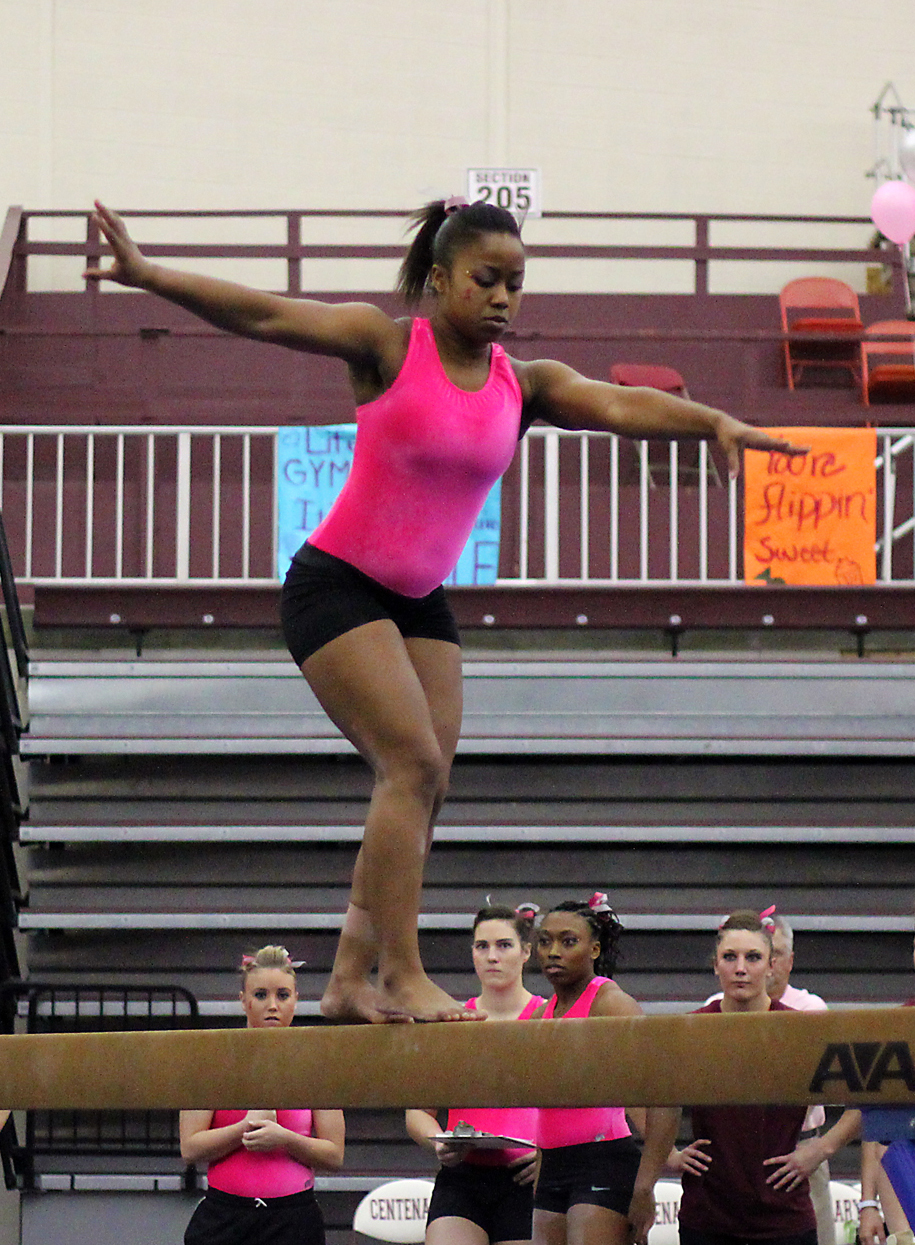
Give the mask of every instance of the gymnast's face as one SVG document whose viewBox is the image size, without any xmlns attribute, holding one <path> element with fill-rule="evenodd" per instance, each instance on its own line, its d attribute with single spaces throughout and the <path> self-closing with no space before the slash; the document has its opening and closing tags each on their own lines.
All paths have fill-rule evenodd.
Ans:
<svg viewBox="0 0 915 1245">
<path fill-rule="evenodd" d="M 558 911 L 549 913 L 541 921 L 537 938 L 537 953 L 541 970 L 554 988 L 585 981 L 594 975 L 594 963 L 600 952 L 600 944 L 593 937 L 587 922 L 575 912 Z"/>
<path fill-rule="evenodd" d="M 525 253 L 519 238 L 513 234 L 492 232 L 476 236 L 457 252 L 449 268 L 434 264 L 430 276 L 430 283 L 437 296 L 437 312 L 456 330 L 476 341 L 495 341 L 504 335 L 519 310 L 525 269 Z"/>
<path fill-rule="evenodd" d="M 240 997 L 247 1020 L 247 1028 L 286 1027 L 291 1024 L 294 1017 L 297 994 L 293 976 L 279 968 L 257 968 L 247 973 Z"/>
<path fill-rule="evenodd" d="M 510 987 L 520 980 L 523 968 L 532 953 L 530 945 L 522 943 L 513 925 L 508 920 L 493 919 L 482 921 L 476 926 L 472 950 L 474 969 L 482 984 L 498 989 Z"/>
<path fill-rule="evenodd" d="M 770 969 L 770 947 L 764 935 L 752 930 L 725 930 L 717 948 L 714 968 L 723 992 L 722 1010 L 741 1011 L 766 1010 L 768 1006 L 767 981 Z"/>
</svg>

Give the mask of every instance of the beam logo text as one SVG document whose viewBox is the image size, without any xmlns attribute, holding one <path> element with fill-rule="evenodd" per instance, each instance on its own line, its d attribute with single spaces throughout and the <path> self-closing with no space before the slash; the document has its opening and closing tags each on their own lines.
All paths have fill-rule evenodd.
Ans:
<svg viewBox="0 0 915 1245">
<path fill-rule="evenodd" d="M 850 1092 L 880 1093 L 886 1081 L 898 1082 L 910 1092 L 915 1092 L 915 1063 L 908 1043 L 900 1041 L 883 1042 L 828 1043 L 809 1085 L 809 1093 L 819 1093 L 832 1083 L 843 1083 Z"/>
</svg>

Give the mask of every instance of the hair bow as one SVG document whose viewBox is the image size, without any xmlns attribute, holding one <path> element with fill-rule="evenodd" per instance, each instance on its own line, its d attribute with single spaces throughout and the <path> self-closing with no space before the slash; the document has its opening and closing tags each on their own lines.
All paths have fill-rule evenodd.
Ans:
<svg viewBox="0 0 915 1245">
<path fill-rule="evenodd" d="M 588 907 L 593 915 L 600 921 L 605 923 L 617 920 L 616 914 L 609 902 L 608 896 L 602 892 L 595 892 L 588 902 Z"/>
<path fill-rule="evenodd" d="M 776 911 L 776 905 L 772 905 L 759 913 L 759 919 L 764 926 L 770 930 L 775 929 L 776 923 L 773 918 Z"/>
<path fill-rule="evenodd" d="M 539 905 L 531 903 L 524 903 L 515 908 L 515 912 L 518 917 L 525 920 L 533 921 L 540 910 Z"/>
</svg>

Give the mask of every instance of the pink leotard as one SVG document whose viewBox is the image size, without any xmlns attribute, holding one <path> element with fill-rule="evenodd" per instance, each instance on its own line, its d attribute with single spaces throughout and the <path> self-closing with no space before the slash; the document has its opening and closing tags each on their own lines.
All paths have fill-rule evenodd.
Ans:
<svg viewBox="0 0 915 1245">
<path fill-rule="evenodd" d="M 447 1129 L 452 1131 L 459 1122 L 469 1124 L 481 1131 L 517 1138 L 529 1138 L 533 1141 L 537 1134 L 537 1108 L 468 1108 L 464 1109 L 451 1109 L 448 1114 Z M 505 1166 L 529 1151 L 520 1148 L 490 1150 L 470 1149 L 463 1162 L 483 1166 Z M 533 996 L 519 1016 L 517 1020 L 527 1020 L 545 1000 L 539 996 Z M 476 999 L 471 999 L 464 1006 L 471 1010 L 476 1010 Z"/>
<path fill-rule="evenodd" d="M 452 384 L 444 371 L 429 320 L 413 319 L 406 359 L 392 386 L 378 398 L 357 408 L 357 432 L 351 470 L 335 504 L 309 538 L 310 544 L 345 561 L 389 589 L 419 599 L 438 587 L 454 568 L 492 485 L 505 472 L 513 457 L 519 436 L 522 394 L 511 364 L 500 345 L 492 344 L 489 377 L 481 390 L 469 393 Z"/>
<path fill-rule="evenodd" d="M 287 1196 L 314 1187 L 314 1177 L 312 1169 L 295 1160 L 283 1149 L 261 1152 L 249 1151 L 241 1146 L 224 1157 L 208 1165 L 208 1186 L 233 1195 L 252 1198 L 270 1198 Z M 277 1110 L 277 1123 L 304 1136 L 311 1136 L 313 1124 L 311 1109 Z M 217 1128 L 236 1123 L 248 1113 L 243 1110 L 216 1110 L 213 1115 L 210 1127 Z"/>
<path fill-rule="evenodd" d="M 538 1114 L 538 1145 L 546 1149 L 597 1141 L 613 1140 L 629 1136 L 630 1132 L 623 1107 L 600 1107 L 596 1108 L 541 1108 Z M 612 979 L 601 976 L 595 976 L 580 997 L 560 1019 L 588 1018 L 595 997 L 602 985 Z M 542 1020 L 554 1019 L 556 1000 L 555 995 L 548 1004 Z"/>
</svg>

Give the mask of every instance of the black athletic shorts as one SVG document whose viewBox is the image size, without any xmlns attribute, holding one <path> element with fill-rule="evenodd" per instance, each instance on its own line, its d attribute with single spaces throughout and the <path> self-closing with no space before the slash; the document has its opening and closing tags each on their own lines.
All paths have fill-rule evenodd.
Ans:
<svg viewBox="0 0 915 1245">
<path fill-rule="evenodd" d="M 184 1235 L 184 1245 L 325 1245 L 325 1232 L 323 1219 L 312 1189 L 287 1196 L 262 1199 L 236 1196 L 211 1188 L 196 1208 Z"/>
<path fill-rule="evenodd" d="M 680 1245 L 817 1245 L 817 1233 L 814 1228 L 802 1233 L 776 1237 L 768 1237 L 764 1238 L 713 1233 L 708 1233 L 680 1226 L 679 1231 Z"/>
<path fill-rule="evenodd" d="M 456 1167 L 440 1168 L 430 1200 L 427 1223 L 442 1217 L 453 1216 L 472 1221 L 486 1233 L 492 1245 L 498 1242 L 530 1240 L 532 1231 L 533 1185 L 519 1185 L 513 1178 L 515 1169 L 505 1166 L 488 1166 L 463 1162 Z"/>
<path fill-rule="evenodd" d="M 285 639 L 297 666 L 331 640 L 368 622 L 391 619 L 405 638 L 429 638 L 460 644 L 458 629 L 443 587 L 438 587 L 425 597 L 413 598 L 393 592 L 341 559 L 317 549 L 306 542 L 294 556 L 283 587 L 281 602 L 281 619 Z"/>
<path fill-rule="evenodd" d="M 628 1215 L 641 1156 L 640 1148 L 631 1137 L 544 1149 L 534 1201 L 534 1208 L 564 1215 L 572 1205 L 582 1204 L 597 1205 L 624 1215 Z"/>
</svg>

